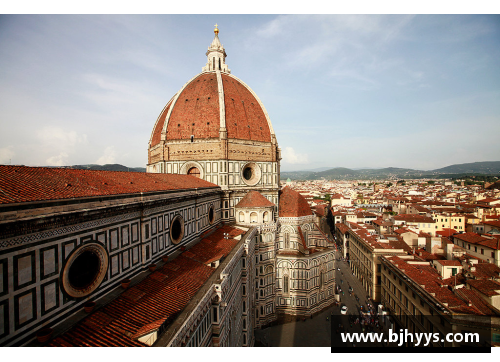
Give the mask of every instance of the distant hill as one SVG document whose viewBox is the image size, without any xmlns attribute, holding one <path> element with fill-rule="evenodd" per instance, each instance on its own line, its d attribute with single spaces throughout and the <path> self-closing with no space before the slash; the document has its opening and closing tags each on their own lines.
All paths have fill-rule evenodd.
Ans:
<svg viewBox="0 0 500 362">
<path fill-rule="evenodd" d="M 480 162 L 452 165 L 439 169 L 427 171 L 392 167 L 377 169 L 372 169 L 368 168 L 355 170 L 341 167 L 334 168 L 320 172 L 306 171 L 281 172 L 281 179 L 285 181 L 288 177 L 293 180 L 308 180 L 325 179 L 329 180 L 370 179 L 405 178 L 422 178 L 426 177 L 431 178 L 443 178 L 455 177 L 458 175 L 474 174 L 479 175 L 500 175 L 500 161 L 489 161 L 487 162 Z"/>
<path fill-rule="evenodd" d="M 79 165 L 67 166 L 67 168 L 80 169 L 100 170 L 109 171 L 120 171 L 141 172 L 146 172 L 146 168 L 144 167 L 127 167 L 120 164 L 109 164 L 103 165 L 90 164 L 86 165 Z"/>
<path fill-rule="evenodd" d="M 459 164 L 452 165 L 431 171 L 438 173 L 474 173 L 491 174 L 495 174 L 500 172 L 500 161 L 488 161 L 484 162 L 479 162 Z"/>
</svg>

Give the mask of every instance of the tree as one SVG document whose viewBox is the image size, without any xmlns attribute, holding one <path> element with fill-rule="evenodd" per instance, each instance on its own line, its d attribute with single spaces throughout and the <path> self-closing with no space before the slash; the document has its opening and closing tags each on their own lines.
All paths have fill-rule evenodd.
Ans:
<svg viewBox="0 0 500 362">
<path fill-rule="evenodd" d="M 394 184 L 390 183 L 389 183 L 385 186 L 390 187 Z"/>
</svg>

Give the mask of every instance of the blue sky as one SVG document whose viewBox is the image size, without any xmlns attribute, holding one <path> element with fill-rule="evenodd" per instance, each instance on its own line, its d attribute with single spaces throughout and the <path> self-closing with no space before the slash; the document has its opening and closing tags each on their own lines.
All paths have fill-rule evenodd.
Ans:
<svg viewBox="0 0 500 362">
<path fill-rule="evenodd" d="M 282 171 L 326 167 L 407 167 L 427 170 L 458 163 L 500 160 L 500 15 L 135 15 L 0 15 L 0 162 L 35 166 L 98 163 L 120 163 L 131 167 L 146 166 L 147 146 L 154 123 L 165 104 L 187 81 L 200 72 L 206 61 L 205 53 L 213 38 L 213 24 L 219 23 L 220 37 L 228 55 L 226 61 L 233 74 L 244 81 L 257 93 L 269 113 L 283 155 Z"/>
</svg>

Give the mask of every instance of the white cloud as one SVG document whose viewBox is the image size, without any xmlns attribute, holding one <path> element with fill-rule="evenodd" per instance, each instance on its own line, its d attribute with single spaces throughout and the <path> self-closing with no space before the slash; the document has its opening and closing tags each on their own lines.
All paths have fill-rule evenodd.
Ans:
<svg viewBox="0 0 500 362">
<path fill-rule="evenodd" d="M 70 147 L 77 144 L 87 144 L 87 134 L 79 134 L 75 131 L 66 131 L 61 128 L 53 126 L 47 126 L 42 129 L 38 132 L 38 136 L 39 140 L 47 145 L 53 146 L 64 147 Z"/>
<path fill-rule="evenodd" d="M 15 154 L 15 153 L 13 150 L 13 146 L 6 146 L 8 147 L 0 148 L 0 164 L 5 164 L 9 163 L 10 164 L 12 159 Z"/>
<path fill-rule="evenodd" d="M 116 152 L 114 148 L 114 146 L 109 146 L 104 150 L 104 154 L 95 162 L 100 165 L 111 164 L 115 163 L 116 157 Z"/>
<path fill-rule="evenodd" d="M 55 156 L 53 156 L 47 159 L 46 162 L 48 166 L 66 166 L 68 163 L 68 154 L 64 152 L 61 152 L 59 155 Z"/>
<path fill-rule="evenodd" d="M 87 143 L 88 143 L 86 134 L 80 134 L 75 131 L 67 131 L 59 127 L 53 126 L 47 126 L 38 131 L 37 136 L 40 143 L 39 148 L 51 156 L 46 159 L 47 164 L 51 166 L 63 166 L 68 164 L 70 154 L 77 149 L 82 150 Z"/>
<path fill-rule="evenodd" d="M 293 148 L 291 147 L 286 147 L 282 150 L 282 154 L 283 162 L 289 164 L 304 164 L 308 163 L 308 155 L 306 154 L 297 154 Z"/>
</svg>

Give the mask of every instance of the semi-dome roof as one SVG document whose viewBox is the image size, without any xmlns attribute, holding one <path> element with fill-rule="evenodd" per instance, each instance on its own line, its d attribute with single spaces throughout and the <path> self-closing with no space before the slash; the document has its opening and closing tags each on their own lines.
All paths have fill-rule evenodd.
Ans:
<svg viewBox="0 0 500 362">
<path fill-rule="evenodd" d="M 238 208 L 253 208 L 270 207 L 275 206 L 275 204 L 271 202 L 259 192 L 254 190 L 252 190 L 247 193 L 240 201 L 235 207 Z"/>
<path fill-rule="evenodd" d="M 252 141 L 270 142 L 274 133 L 269 117 L 263 105 L 251 88 L 238 78 L 230 74 L 230 70 L 225 63 L 226 53 L 218 38 L 218 32 L 216 32 L 214 40 L 207 52 L 207 65 L 203 67 L 203 71 L 184 85 L 165 106 L 157 120 L 150 139 L 150 147 L 154 147 L 163 140 L 190 140 L 192 135 L 195 139 L 202 139 L 219 138 L 222 132 L 227 132 L 227 138 Z"/>
<path fill-rule="evenodd" d="M 296 217 L 307 216 L 312 215 L 312 210 L 308 203 L 302 195 L 296 191 L 287 186 L 280 191 L 279 210 L 279 217 Z"/>
</svg>

